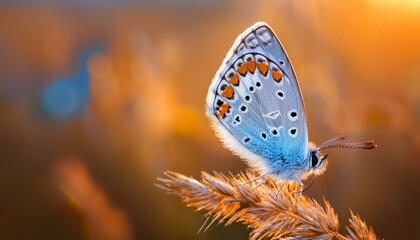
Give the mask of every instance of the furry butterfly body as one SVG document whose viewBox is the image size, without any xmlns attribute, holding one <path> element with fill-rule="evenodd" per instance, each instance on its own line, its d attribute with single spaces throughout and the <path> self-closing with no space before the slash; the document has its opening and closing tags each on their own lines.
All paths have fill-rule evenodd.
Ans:
<svg viewBox="0 0 420 240">
<path fill-rule="evenodd" d="M 239 35 L 216 74 L 210 86 L 206 101 L 206 111 L 216 132 L 226 147 L 245 160 L 248 165 L 258 171 L 263 176 L 271 176 L 283 181 L 291 180 L 302 184 L 301 180 L 312 174 L 321 174 L 326 168 L 327 162 L 320 152 L 321 147 L 316 148 L 314 144 L 309 143 L 305 109 L 300 87 L 290 61 L 283 47 L 273 31 L 266 23 L 258 22 Z M 327 142 L 321 148 L 336 147 L 361 148 L 369 149 L 376 146 L 371 142 L 351 144 L 336 142 L 345 138 L 340 137 Z"/>
</svg>

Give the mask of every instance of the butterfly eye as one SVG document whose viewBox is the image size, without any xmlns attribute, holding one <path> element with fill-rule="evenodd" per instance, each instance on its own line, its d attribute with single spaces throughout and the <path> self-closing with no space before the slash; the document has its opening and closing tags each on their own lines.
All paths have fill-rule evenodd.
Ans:
<svg viewBox="0 0 420 240">
<path fill-rule="evenodd" d="M 312 167 L 316 167 L 319 161 L 318 157 L 316 155 L 314 151 L 312 154 L 311 160 L 312 166 Z"/>
</svg>

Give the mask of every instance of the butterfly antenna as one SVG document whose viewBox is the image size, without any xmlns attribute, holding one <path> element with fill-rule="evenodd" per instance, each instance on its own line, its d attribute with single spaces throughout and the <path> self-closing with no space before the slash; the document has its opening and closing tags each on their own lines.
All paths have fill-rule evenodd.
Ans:
<svg viewBox="0 0 420 240">
<path fill-rule="evenodd" d="M 236 186 L 238 187 L 250 184 L 259 180 L 262 178 L 266 177 L 268 174 L 263 174 L 247 182 L 239 184 Z"/>
<path fill-rule="evenodd" d="M 336 148 L 355 149 L 365 149 L 367 150 L 372 149 L 377 147 L 373 140 L 370 140 L 365 142 L 347 143 L 337 143 L 337 141 L 331 141 L 331 142 L 327 144 L 323 144 L 319 147 L 317 148 L 317 152 L 318 151 L 329 148 Z"/>
<path fill-rule="evenodd" d="M 340 135 L 340 136 L 330 139 L 323 143 L 318 147 L 318 149 L 322 149 L 326 146 L 330 144 L 344 140 L 347 137 L 344 135 Z"/>
</svg>

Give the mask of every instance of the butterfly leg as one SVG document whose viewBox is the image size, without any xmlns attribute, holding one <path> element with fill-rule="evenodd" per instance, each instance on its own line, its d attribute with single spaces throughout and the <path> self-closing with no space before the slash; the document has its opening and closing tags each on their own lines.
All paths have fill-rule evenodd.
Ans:
<svg viewBox="0 0 420 240">
<path fill-rule="evenodd" d="M 277 201 L 279 193 L 281 192 L 286 182 L 287 181 L 283 180 L 281 185 L 279 189 L 276 194 L 276 201 Z"/>
<path fill-rule="evenodd" d="M 255 190 L 256 189 L 265 183 L 267 181 L 262 181 L 262 182 L 253 188 L 252 190 Z"/>
<path fill-rule="evenodd" d="M 299 190 L 297 193 L 299 194 L 298 197 L 299 198 L 301 197 L 303 192 L 304 186 L 303 182 L 299 179 L 297 178 L 293 179 L 293 181 L 294 181 L 300 185 Z"/>
<path fill-rule="evenodd" d="M 299 190 L 298 192 L 294 192 L 298 194 L 296 198 L 296 206 L 298 206 L 300 201 L 300 199 L 302 195 L 304 187 L 304 185 L 302 181 L 296 177 L 296 178 L 293 179 L 293 181 L 294 181 L 300 185 Z"/>
<path fill-rule="evenodd" d="M 250 184 L 259 180 L 262 178 L 267 176 L 267 174 L 263 174 L 259 176 L 258 177 L 253 179 L 249 181 L 238 185 L 239 186 L 243 186 L 249 184 Z M 260 186 L 261 184 L 258 185 L 258 186 L 254 188 L 254 189 Z M 263 184 L 265 182 L 264 180 Z"/>
</svg>

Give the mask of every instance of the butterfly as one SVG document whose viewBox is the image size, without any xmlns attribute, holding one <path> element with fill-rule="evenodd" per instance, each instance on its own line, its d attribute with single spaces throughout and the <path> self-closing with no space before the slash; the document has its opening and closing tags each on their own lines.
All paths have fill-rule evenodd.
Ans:
<svg viewBox="0 0 420 240">
<path fill-rule="evenodd" d="M 286 181 L 295 181 L 303 187 L 303 182 L 308 176 L 321 174 L 326 170 L 328 154 L 322 155 L 321 150 L 331 148 L 374 149 L 377 145 L 372 141 L 353 143 L 342 142 L 346 137 L 340 136 L 329 140 L 318 146 L 308 141 L 308 133 L 304 103 L 297 78 L 290 61 L 281 43 L 271 28 L 265 22 L 257 22 L 239 35 L 218 70 L 209 88 L 206 103 L 206 111 L 218 136 L 227 148 L 240 157 L 253 169 L 260 173 L 258 178 L 270 176 L 281 181 L 283 186 Z"/>
</svg>

